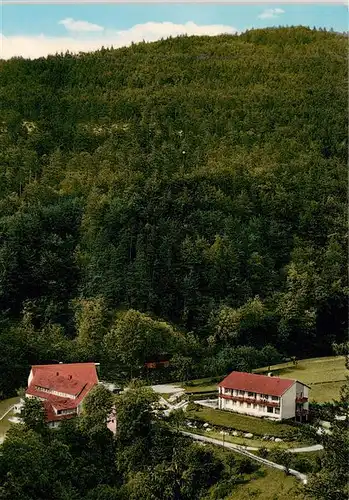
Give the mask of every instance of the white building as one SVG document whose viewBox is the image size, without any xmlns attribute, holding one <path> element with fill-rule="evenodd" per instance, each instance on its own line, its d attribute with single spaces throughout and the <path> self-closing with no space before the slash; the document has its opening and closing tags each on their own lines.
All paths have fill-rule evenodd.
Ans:
<svg viewBox="0 0 349 500">
<path fill-rule="evenodd" d="M 257 417 L 264 417 L 276 420 L 292 419 L 303 420 L 307 420 L 309 408 L 308 398 L 309 388 L 308 386 L 296 380 L 286 379 L 276 377 L 239 372 L 232 372 L 218 385 L 219 393 L 219 409 L 232 411 Z"/>
</svg>

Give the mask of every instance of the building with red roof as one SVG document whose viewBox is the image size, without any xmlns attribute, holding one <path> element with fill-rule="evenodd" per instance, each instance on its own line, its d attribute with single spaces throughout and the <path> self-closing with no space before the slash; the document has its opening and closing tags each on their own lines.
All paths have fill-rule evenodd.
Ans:
<svg viewBox="0 0 349 500">
<path fill-rule="evenodd" d="M 36 365 L 32 366 L 28 381 L 28 387 L 26 391 L 26 397 L 32 398 L 34 397 L 42 400 L 46 413 L 46 417 L 47 421 L 51 427 L 57 426 L 61 420 L 63 420 L 74 417 L 80 413 L 83 400 L 93 387 L 99 383 L 95 363 L 78 363 L 66 364 L 58 363 L 60 364 L 42 365 Z"/>
<path fill-rule="evenodd" d="M 309 387 L 306 385 L 296 380 L 234 371 L 227 376 L 218 386 L 219 394 L 219 408 L 258 417 L 267 417 L 275 420 L 292 419 L 307 419 L 309 407 L 308 398 Z"/>
</svg>

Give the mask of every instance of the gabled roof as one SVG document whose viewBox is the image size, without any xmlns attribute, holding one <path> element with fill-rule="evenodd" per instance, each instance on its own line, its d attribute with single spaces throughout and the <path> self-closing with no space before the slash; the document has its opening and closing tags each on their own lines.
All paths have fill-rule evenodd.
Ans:
<svg viewBox="0 0 349 500">
<path fill-rule="evenodd" d="M 76 396 L 81 393 L 87 382 L 71 378 L 73 375 L 68 375 L 68 377 L 63 375 L 57 375 L 58 371 L 55 372 L 51 371 L 38 370 L 35 376 L 35 384 L 36 386 L 45 388 L 49 390 L 53 390 L 74 396 Z"/>
<path fill-rule="evenodd" d="M 261 394 L 265 394 L 273 396 L 281 396 L 297 381 L 290 379 L 285 379 L 277 377 L 271 377 L 263 375 L 254 374 L 234 371 L 228 375 L 225 379 L 218 384 L 218 386 L 226 388 L 246 391 Z"/>
<path fill-rule="evenodd" d="M 70 364 L 36 365 L 32 366 L 32 379 L 29 386 L 26 391 L 26 394 L 43 399 L 48 421 L 55 420 L 63 418 L 54 414 L 54 408 L 57 410 L 72 409 L 77 408 L 87 394 L 98 382 L 96 367 L 94 363 L 75 363 Z M 44 388 L 50 391 L 54 391 L 72 396 L 72 397 L 59 396 L 39 389 Z"/>
<path fill-rule="evenodd" d="M 40 371 L 46 373 L 52 372 L 57 373 L 61 376 L 68 378 L 71 374 L 72 379 L 79 380 L 87 382 L 98 382 L 98 380 L 95 363 L 89 362 L 91 363 L 73 363 L 65 364 L 61 363 L 59 364 L 37 365 L 32 365 L 32 372 L 34 376 Z"/>
<path fill-rule="evenodd" d="M 67 419 L 74 418 L 75 414 L 66 414 L 58 415 L 56 414 L 52 405 L 50 401 L 46 400 L 43 403 L 46 415 L 46 420 L 49 422 L 65 420 Z"/>
</svg>

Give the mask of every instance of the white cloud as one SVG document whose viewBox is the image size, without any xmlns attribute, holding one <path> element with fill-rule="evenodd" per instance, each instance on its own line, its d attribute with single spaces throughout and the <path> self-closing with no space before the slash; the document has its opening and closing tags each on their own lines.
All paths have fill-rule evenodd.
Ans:
<svg viewBox="0 0 349 500">
<path fill-rule="evenodd" d="M 75 21 L 75 20 L 71 18 L 67 18 L 58 22 L 65 27 L 67 31 L 74 32 L 97 32 L 102 31 L 105 29 L 104 28 L 98 25 L 85 21 Z"/>
<path fill-rule="evenodd" d="M 212 36 L 226 33 L 233 34 L 238 32 L 235 28 L 227 25 L 197 25 L 191 21 L 184 24 L 175 24 L 171 22 L 164 22 L 160 23 L 152 22 L 136 25 L 127 30 L 113 32 L 105 30 L 103 32 L 87 33 L 81 33 L 71 32 L 67 37 L 51 37 L 42 34 L 34 36 L 24 35 L 17 35 L 6 37 L 0 34 L 0 57 L 3 59 L 8 59 L 12 57 L 19 56 L 31 59 L 68 51 L 75 53 L 82 52 L 88 52 L 100 49 L 102 46 L 107 47 L 113 46 L 115 48 L 123 46 L 128 46 L 132 42 L 136 43 L 144 40 L 148 42 L 154 41 L 171 36 L 178 36 L 183 34 L 194 35 L 205 35 Z"/>
<path fill-rule="evenodd" d="M 272 9 L 267 9 L 262 12 L 258 17 L 261 19 L 264 19 L 275 18 L 284 13 L 286 12 L 282 9 L 278 8 L 270 8 Z"/>
</svg>

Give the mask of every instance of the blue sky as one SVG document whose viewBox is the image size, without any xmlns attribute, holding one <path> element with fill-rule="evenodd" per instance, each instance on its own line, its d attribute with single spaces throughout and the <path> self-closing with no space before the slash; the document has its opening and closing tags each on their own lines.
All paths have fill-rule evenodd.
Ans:
<svg viewBox="0 0 349 500">
<path fill-rule="evenodd" d="M 26 57 L 36 57 L 54 52 L 57 44 L 57 49 L 69 48 L 73 51 L 78 50 L 94 50 L 99 44 L 107 46 L 111 42 L 115 46 L 126 45 L 133 41 L 137 42 L 143 39 L 151 41 L 167 34 L 174 36 L 182 32 L 190 34 L 214 34 L 225 32 L 243 31 L 250 28 L 284 25 L 300 25 L 332 28 L 338 31 L 348 31 L 348 8 L 344 5 L 264 3 L 256 5 L 188 4 L 68 4 L 37 4 L 27 5 L 3 4 L 1 25 L 3 52 L 2 57 L 6 58 L 15 55 L 22 55 Z"/>
</svg>

